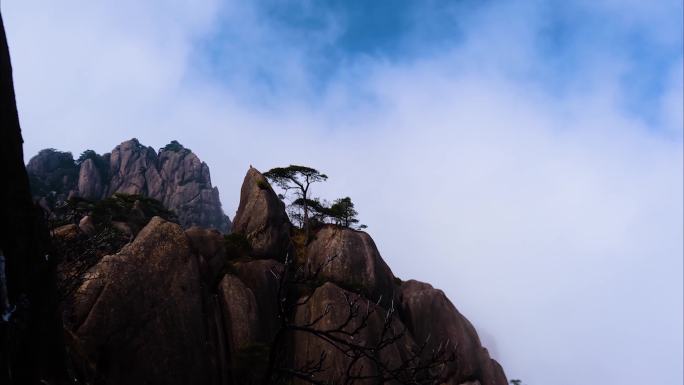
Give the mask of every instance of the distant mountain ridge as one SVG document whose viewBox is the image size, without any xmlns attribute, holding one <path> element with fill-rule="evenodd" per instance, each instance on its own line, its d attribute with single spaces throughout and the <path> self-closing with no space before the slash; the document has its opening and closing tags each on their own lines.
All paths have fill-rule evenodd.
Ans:
<svg viewBox="0 0 684 385">
<path fill-rule="evenodd" d="M 230 231 L 231 221 L 223 212 L 217 187 L 212 187 L 209 167 L 203 162 L 189 149 L 174 141 L 158 151 L 143 145 L 135 138 L 117 145 L 111 152 L 100 155 L 90 150 L 86 151 L 75 161 L 71 153 L 48 149 L 42 150 L 28 162 L 27 169 L 34 199 L 47 210 L 53 210 L 56 205 L 70 198 L 78 197 L 90 200 L 100 200 L 117 193 L 135 194 L 157 199 L 177 214 L 180 224 L 185 228 L 196 226 L 215 229 L 225 233 Z"/>
</svg>

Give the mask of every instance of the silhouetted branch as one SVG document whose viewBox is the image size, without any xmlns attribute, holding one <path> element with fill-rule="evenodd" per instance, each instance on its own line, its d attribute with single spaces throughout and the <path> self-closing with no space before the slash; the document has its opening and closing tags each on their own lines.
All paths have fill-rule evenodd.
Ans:
<svg viewBox="0 0 684 385">
<path fill-rule="evenodd" d="M 420 344 L 406 349 L 397 362 L 386 360 L 387 352 L 409 338 L 406 328 L 398 322 L 394 301 L 390 302 L 388 310 L 380 307 L 381 299 L 374 303 L 356 294 L 343 293 L 343 313 L 333 313 L 334 304 L 327 304 L 319 314 L 312 314 L 308 320 L 298 322 L 294 319 L 297 309 L 308 304 L 314 293 L 298 296 L 296 288 L 317 283 L 322 272 L 337 256 L 333 256 L 317 266 L 304 268 L 296 265 L 289 254 L 281 271 L 270 271 L 278 281 L 278 315 L 280 325 L 271 345 L 267 370 L 262 379 L 262 384 L 287 383 L 295 379 L 311 384 L 338 384 L 351 385 L 359 383 L 385 384 L 390 382 L 394 384 L 437 384 L 444 381 L 446 365 L 455 360 L 455 351 L 448 341 L 428 351 L 429 337 Z M 297 368 L 288 360 L 286 355 L 288 337 L 307 335 L 317 339 L 341 354 L 347 361 L 343 374 L 337 376 L 326 367 L 328 354 L 323 350 L 316 360 L 308 360 Z M 332 325 L 323 325 L 324 319 L 345 314 Z M 373 328 L 379 319 L 381 323 L 378 329 Z"/>
</svg>

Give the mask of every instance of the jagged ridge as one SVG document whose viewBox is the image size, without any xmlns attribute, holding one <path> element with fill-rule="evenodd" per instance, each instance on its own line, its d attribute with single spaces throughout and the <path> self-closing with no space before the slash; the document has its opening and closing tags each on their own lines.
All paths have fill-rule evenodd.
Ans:
<svg viewBox="0 0 684 385">
<path fill-rule="evenodd" d="M 231 226 L 230 220 L 222 211 L 218 188 L 212 187 L 209 169 L 193 152 L 174 141 L 158 152 L 141 144 L 137 139 L 131 139 L 115 147 L 111 152 L 100 156 L 91 151 L 76 162 L 71 154 L 50 149 L 42 150 L 28 162 L 27 168 L 34 197 L 46 210 L 52 210 L 58 203 L 73 197 L 79 197 L 91 200 L 99 200 L 110 196 L 115 193 L 137 194 L 157 199 L 177 214 L 180 224 L 185 228 L 196 226 L 214 228 L 225 233 L 229 231 Z"/>
</svg>

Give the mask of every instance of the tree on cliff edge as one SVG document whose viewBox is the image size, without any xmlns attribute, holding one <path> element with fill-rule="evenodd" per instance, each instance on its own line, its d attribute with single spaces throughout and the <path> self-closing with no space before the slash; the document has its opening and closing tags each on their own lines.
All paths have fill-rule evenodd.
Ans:
<svg viewBox="0 0 684 385">
<path fill-rule="evenodd" d="M 356 217 L 358 213 L 355 209 L 350 197 L 336 199 L 329 209 L 331 216 L 336 223 L 337 224 L 344 227 L 351 227 L 356 225 L 359 221 Z M 360 227 L 365 229 L 365 224 Z"/>
<path fill-rule="evenodd" d="M 303 211 L 303 222 L 306 233 L 307 240 L 309 236 L 309 214 L 310 208 L 308 203 L 310 199 L 309 191 L 311 184 L 328 180 L 328 176 L 315 169 L 303 166 L 293 165 L 286 167 L 280 167 L 274 168 L 263 174 L 268 179 L 277 185 L 285 191 L 294 190 L 297 197 L 301 199 Z"/>
</svg>

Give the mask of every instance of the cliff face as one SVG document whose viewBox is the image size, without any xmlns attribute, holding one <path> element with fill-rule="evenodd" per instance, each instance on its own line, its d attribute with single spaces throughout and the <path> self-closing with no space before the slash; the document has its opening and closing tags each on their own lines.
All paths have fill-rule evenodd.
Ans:
<svg viewBox="0 0 684 385">
<path fill-rule="evenodd" d="M 193 152 L 174 142 L 157 152 L 150 147 L 143 146 L 135 138 L 117 145 L 111 152 L 100 156 L 92 152 L 75 162 L 71 154 L 50 149 L 44 150 L 30 160 L 27 166 L 34 196 L 45 209 L 52 210 L 58 203 L 73 197 L 79 197 L 91 200 L 99 200 L 117 193 L 135 194 L 154 198 L 176 213 L 180 223 L 185 229 L 194 226 L 213 228 L 225 233 L 230 230 L 231 222 L 222 210 L 218 189 L 211 184 L 209 168 Z"/>
<path fill-rule="evenodd" d="M 257 169 L 250 169 L 245 178 L 233 234 L 227 243 L 219 232 L 195 227 L 184 231 L 181 227 L 157 217 L 151 220 L 133 241 L 114 254 L 104 257 L 80 277 L 83 281 L 65 302 L 65 321 L 74 362 L 80 362 L 85 377 L 94 383 L 230 384 L 278 383 L 265 373 L 310 373 L 318 383 L 333 384 L 349 375 L 366 376 L 387 375 L 387 369 L 430 361 L 430 354 L 448 345 L 455 356 L 421 372 L 416 378 L 428 378 L 438 372 L 440 380 L 417 383 L 507 385 L 503 370 L 482 345 L 475 329 L 442 292 L 423 282 L 398 280 L 382 258 L 369 234 L 333 226 L 319 228 L 308 243 L 299 245 L 279 199 Z M 161 172 L 148 170 L 150 176 L 126 182 L 126 188 L 138 189 Z M 137 158 L 115 162 L 127 170 L 129 162 L 149 162 L 153 153 L 142 150 Z M 378 346 L 359 356 L 358 350 L 341 350 L 339 346 Z M 311 274 L 312 279 L 288 282 L 285 278 Z M 357 384 L 378 384 L 377 377 L 353 382 Z M 289 383 L 312 383 L 294 375 Z M 409 383 L 390 378 L 379 383 Z M 381 343 L 388 335 L 392 337 L 387 344 Z"/>
<path fill-rule="evenodd" d="M 10 58 L 4 27 L 0 15 L 0 179 L 2 183 L 0 190 L 0 312 L 4 316 L 0 321 L 0 384 L 66 383 L 61 324 L 57 309 L 54 259 L 46 258 L 46 252 L 49 248 L 49 239 L 46 226 L 42 221 L 42 212 L 32 203 L 27 173 L 23 163 L 23 141 L 16 106 Z"/>
</svg>

